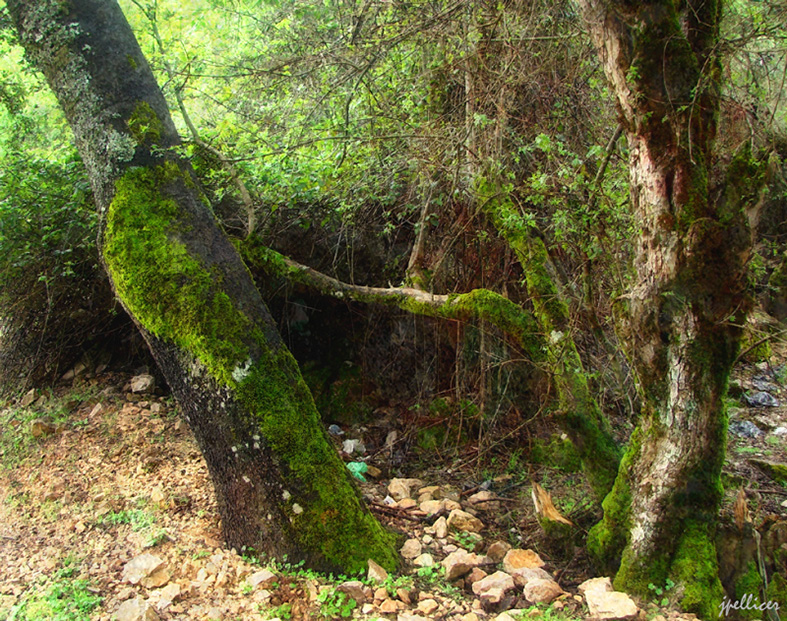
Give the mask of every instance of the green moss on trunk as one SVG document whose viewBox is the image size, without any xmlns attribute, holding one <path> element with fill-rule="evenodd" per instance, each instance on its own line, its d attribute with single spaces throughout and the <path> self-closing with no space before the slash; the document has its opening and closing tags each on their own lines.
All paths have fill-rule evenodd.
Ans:
<svg viewBox="0 0 787 621">
<path fill-rule="evenodd" d="M 397 563 L 392 539 L 364 507 L 339 458 L 324 435 L 314 403 L 291 355 L 280 343 L 271 344 L 260 324 L 237 308 L 224 289 L 218 267 L 209 268 L 188 249 L 182 238 L 190 228 L 188 213 L 173 198 L 192 183 L 175 163 L 169 162 L 155 168 L 130 169 L 116 184 L 115 197 L 108 211 L 103 247 L 105 260 L 119 296 L 141 326 L 159 340 L 171 343 L 194 360 L 190 372 L 197 376 L 205 373 L 241 405 L 242 418 L 221 433 L 233 435 L 251 427 L 255 445 L 261 437 L 279 461 L 285 487 L 277 502 L 279 511 L 290 518 L 291 534 L 309 557 L 323 557 L 322 565 L 351 573 L 363 570 L 369 557 L 391 570 Z"/>
</svg>

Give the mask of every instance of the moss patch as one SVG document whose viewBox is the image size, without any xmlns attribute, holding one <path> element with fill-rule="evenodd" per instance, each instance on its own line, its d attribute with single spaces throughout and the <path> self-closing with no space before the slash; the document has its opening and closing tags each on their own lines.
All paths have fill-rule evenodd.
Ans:
<svg viewBox="0 0 787 621">
<path fill-rule="evenodd" d="M 151 146 L 159 143 L 163 129 L 162 123 L 158 116 L 152 108 L 147 102 L 142 101 L 137 104 L 127 123 L 131 134 L 139 145 L 144 146 Z M 133 63 L 133 58 L 129 58 Z"/>
<path fill-rule="evenodd" d="M 104 239 L 104 257 L 118 294 L 139 323 L 158 339 L 172 343 L 195 358 L 215 381 L 233 393 L 250 419 L 233 425 L 259 430 L 280 462 L 282 477 L 293 484 L 293 503 L 284 498 L 280 505 L 293 524 L 292 534 L 300 549 L 313 556 L 319 551 L 325 564 L 352 573 L 364 570 L 369 557 L 391 570 L 398 564 L 392 538 L 365 508 L 341 461 L 326 439 L 312 398 L 290 352 L 281 345 L 271 349 L 261 328 L 235 307 L 222 288 L 222 278 L 190 253 L 180 237 L 189 228 L 189 218 L 171 196 L 180 184 L 191 184 L 177 165 L 169 162 L 157 167 L 130 169 L 116 184 L 116 193 L 108 211 Z M 190 369 L 197 376 L 203 370 Z"/>
</svg>

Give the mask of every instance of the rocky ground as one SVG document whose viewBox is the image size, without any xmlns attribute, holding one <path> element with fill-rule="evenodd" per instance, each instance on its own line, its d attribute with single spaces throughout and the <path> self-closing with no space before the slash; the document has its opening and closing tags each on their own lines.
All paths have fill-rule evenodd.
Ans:
<svg viewBox="0 0 787 621">
<path fill-rule="evenodd" d="M 285 562 L 265 563 L 222 547 L 216 508 L 205 464 L 187 427 L 178 418 L 171 398 L 139 378 L 106 372 L 53 391 L 32 391 L 0 412 L 0 619 L 86 619 L 130 621 L 164 619 L 295 619 L 348 618 L 476 620 L 618 618 L 693 618 L 670 611 L 668 585 L 653 594 L 663 607 L 636 601 L 612 590 L 607 579 L 592 576 L 580 549 L 556 551 L 545 544 L 534 515 L 529 482 L 535 477 L 491 476 L 444 464 L 422 467 L 417 478 L 400 476 L 390 464 L 403 433 L 392 424 L 376 428 L 330 428 L 336 445 L 350 464 L 366 463 L 361 487 L 375 514 L 401 534 L 403 571 L 390 577 L 374 566 L 361 578 L 321 576 Z M 785 519 L 787 495 L 772 465 L 786 462 L 787 408 L 782 407 L 781 371 L 753 365 L 745 368 L 736 386 L 740 406 L 732 418 L 727 479 L 743 486 L 749 498 L 747 520 Z M 551 487 L 557 505 L 579 524 L 583 514 L 584 486 L 569 476 Z M 724 511 L 733 512 L 734 483 Z"/>
</svg>

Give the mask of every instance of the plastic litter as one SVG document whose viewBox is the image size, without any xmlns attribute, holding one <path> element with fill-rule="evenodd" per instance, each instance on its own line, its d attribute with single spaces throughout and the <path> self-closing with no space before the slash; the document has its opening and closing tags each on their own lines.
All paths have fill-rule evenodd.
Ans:
<svg viewBox="0 0 787 621">
<path fill-rule="evenodd" d="M 361 481 L 361 482 L 365 482 L 366 480 L 363 475 L 365 473 L 368 471 L 368 467 L 366 463 L 362 462 L 350 462 L 346 464 L 346 465 L 352 476 Z"/>
</svg>

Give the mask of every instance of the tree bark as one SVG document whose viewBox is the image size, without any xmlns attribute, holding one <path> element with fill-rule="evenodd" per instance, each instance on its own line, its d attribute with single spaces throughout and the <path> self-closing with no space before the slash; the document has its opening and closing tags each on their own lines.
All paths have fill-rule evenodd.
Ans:
<svg viewBox="0 0 787 621">
<path fill-rule="evenodd" d="M 391 538 L 367 511 L 344 466 L 327 439 L 311 397 L 239 255 L 217 225 L 188 165 L 172 149 L 179 141 L 163 97 L 122 11 L 114 0 L 10 0 L 7 4 L 23 47 L 45 75 L 71 124 L 91 181 L 100 214 L 100 253 L 117 295 L 142 332 L 197 439 L 212 476 L 227 546 L 305 561 L 308 565 L 320 569 L 353 573 L 365 568 L 369 557 L 390 568 L 397 564 Z"/>
<path fill-rule="evenodd" d="M 720 479 L 726 443 L 726 417 L 722 401 L 739 342 L 739 332 L 731 318 L 746 311 L 745 264 L 752 241 L 744 208 L 756 187 L 758 167 L 744 154 L 729 172 L 725 191 L 713 198 L 709 181 L 720 96 L 720 72 L 714 49 L 719 37 L 720 2 L 713 0 L 663 1 L 642 3 L 602 0 L 578 0 L 616 100 L 629 147 L 631 203 L 640 228 L 636 249 L 636 286 L 615 305 L 619 332 L 636 374 L 642 403 L 640 418 L 611 493 L 604 501 L 604 520 L 590 532 L 589 547 L 601 562 L 614 566 L 620 558 L 615 587 L 648 596 L 648 584 L 664 587 L 667 578 L 677 584 L 670 594 L 703 618 L 717 617 L 722 594 L 718 578 L 714 535 L 722 489 Z"/>
</svg>

